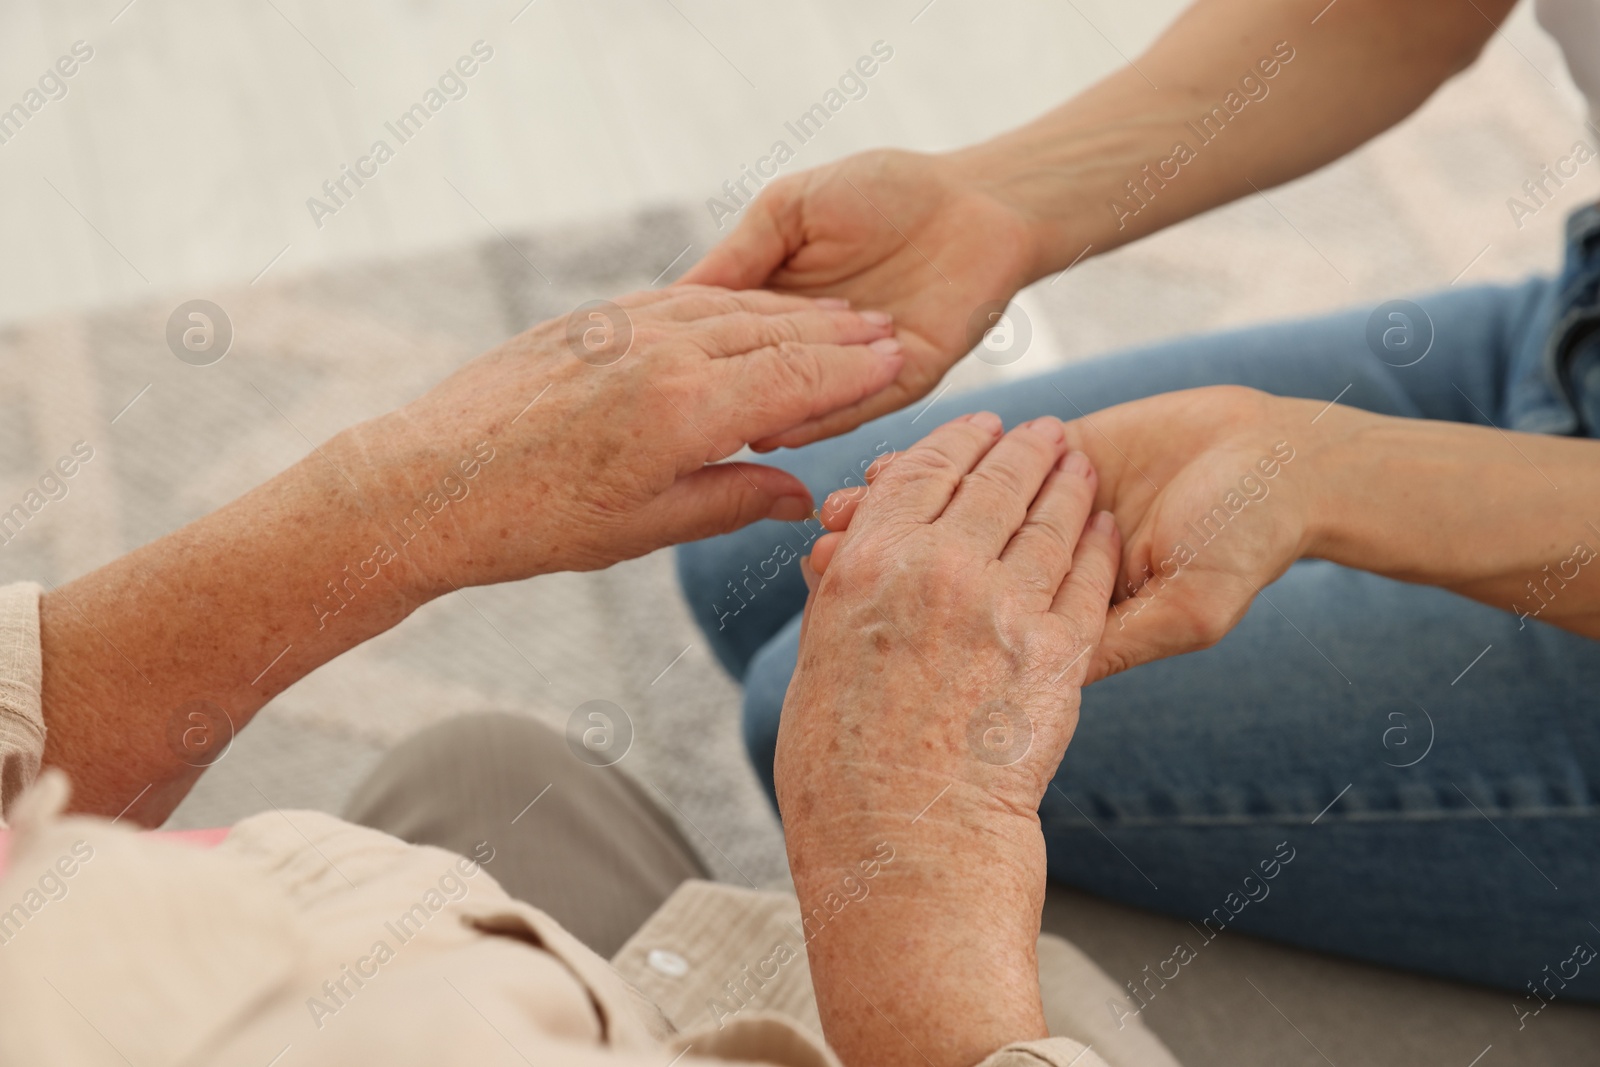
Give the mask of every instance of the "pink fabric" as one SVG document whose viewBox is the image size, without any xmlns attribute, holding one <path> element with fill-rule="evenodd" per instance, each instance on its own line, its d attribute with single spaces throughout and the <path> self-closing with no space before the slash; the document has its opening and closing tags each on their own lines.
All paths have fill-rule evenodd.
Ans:
<svg viewBox="0 0 1600 1067">
<path fill-rule="evenodd" d="M 167 839 L 207 849 L 214 847 L 228 836 L 231 827 L 175 831 L 147 831 L 147 833 Z M 0 830 L 0 876 L 4 875 L 8 867 L 11 832 L 7 830 Z"/>
</svg>

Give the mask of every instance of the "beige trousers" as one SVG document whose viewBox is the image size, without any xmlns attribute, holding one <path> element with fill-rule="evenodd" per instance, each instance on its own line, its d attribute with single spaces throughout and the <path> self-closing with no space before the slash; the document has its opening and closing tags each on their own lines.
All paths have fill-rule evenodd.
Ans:
<svg viewBox="0 0 1600 1067">
<path fill-rule="evenodd" d="M 465 715 L 416 734 L 391 751 L 351 798 L 343 817 L 415 844 L 433 845 L 470 856 L 477 842 L 493 841 L 497 856 L 489 868 L 507 893 L 548 913 L 599 955 L 610 959 L 684 880 L 709 876 L 676 827 L 631 779 L 614 767 L 596 767 L 575 758 L 560 735 L 532 718 L 499 713 Z"/>
</svg>

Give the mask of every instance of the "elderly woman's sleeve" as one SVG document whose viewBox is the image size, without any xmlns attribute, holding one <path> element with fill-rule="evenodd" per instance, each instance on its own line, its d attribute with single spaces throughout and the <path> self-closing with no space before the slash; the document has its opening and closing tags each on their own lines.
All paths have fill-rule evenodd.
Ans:
<svg viewBox="0 0 1600 1067">
<path fill-rule="evenodd" d="M 1009 1045 L 986 1058 L 978 1067 L 1107 1067 L 1106 1062 L 1089 1046 L 1068 1038 L 1055 1037 L 1046 1039 Z"/>
<path fill-rule="evenodd" d="M 42 712 L 42 664 L 39 619 L 39 585 L 26 582 L 0 586 L 0 828 L 6 825 L 14 802 L 36 777 L 41 764 L 46 733 Z"/>
</svg>

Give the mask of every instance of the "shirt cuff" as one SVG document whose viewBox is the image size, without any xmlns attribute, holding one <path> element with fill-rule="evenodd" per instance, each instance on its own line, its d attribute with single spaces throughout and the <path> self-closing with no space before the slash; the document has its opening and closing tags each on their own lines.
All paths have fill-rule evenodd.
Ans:
<svg viewBox="0 0 1600 1067">
<path fill-rule="evenodd" d="M 1072 1039 L 1056 1037 L 1036 1041 L 1016 1043 L 1001 1049 L 982 1061 L 977 1067 L 1107 1067 L 1106 1062 L 1092 1048 Z"/>
<path fill-rule="evenodd" d="M 0 586 L 0 828 L 8 827 L 13 804 L 37 777 L 42 760 L 46 731 L 42 713 L 42 663 L 39 617 L 40 585 L 28 582 Z"/>
</svg>

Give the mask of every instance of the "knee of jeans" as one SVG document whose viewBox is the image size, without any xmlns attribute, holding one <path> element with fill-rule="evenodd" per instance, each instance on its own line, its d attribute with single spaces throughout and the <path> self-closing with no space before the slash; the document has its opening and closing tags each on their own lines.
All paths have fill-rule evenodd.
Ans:
<svg viewBox="0 0 1600 1067">
<path fill-rule="evenodd" d="M 773 769 L 782 707 L 797 657 L 798 627 L 791 626 L 784 629 L 755 655 L 746 676 L 743 710 L 743 738 L 754 770 L 776 811 L 776 799 Z"/>
<path fill-rule="evenodd" d="M 735 679 L 741 679 L 750 664 L 750 654 L 733 639 L 725 613 L 719 609 L 717 598 L 727 567 L 727 550 L 719 544 L 720 537 L 679 546 L 675 552 L 676 571 L 681 590 L 692 616 L 706 638 L 711 650 L 723 668 Z"/>
<path fill-rule="evenodd" d="M 775 709 L 763 702 L 754 704 L 747 693 L 744 709 L 743 724 L 743 739 L 754 771 L 773 810 L 777 812 L 774 772 L 774 766 L 780 707 Z"/>
</svg>

